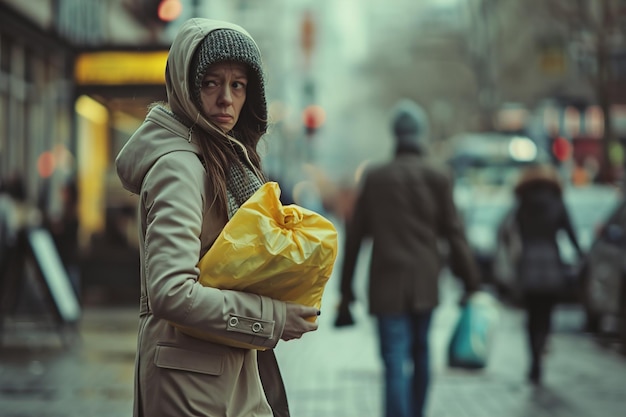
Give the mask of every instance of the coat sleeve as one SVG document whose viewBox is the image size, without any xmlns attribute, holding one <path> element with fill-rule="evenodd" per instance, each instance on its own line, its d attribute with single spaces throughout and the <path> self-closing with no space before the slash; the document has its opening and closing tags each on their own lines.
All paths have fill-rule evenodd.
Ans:
<svg viewBox="0 0 626 417">
<path fill-rule="evenodd" d="M 454 275 L 461 279 L 464 283 L 466 291 L 474 291 L 478 289 L 480 280 L 477 267 L 469 246 L 467 242 L 464 228 L 453 198 L 452 180 L 446 172 L 436 172 L 431 178 L 431 186 L 438 201 L 438 226 L 439 234 L 447 241 L 449 248 L 449 255 L 450 267 Z"/>
<path fill-rule="evenodd" d="M 562 209 L 561 228 L 565 230 L 573 246 L 576 250 L 579 257 L 584 257 L 583 253 L 572 224 L 570 215 L 564 201 L 561 200 Z"/>
<path fill-rule="evenodd" d="M 368 213 L 367 211 L 368 205 L 364 202 L 366 190 L 364 185 L 358 196 L 351 216 L 346 220 L 344 250 L 341 274 L 340 292 L 343 300 L 350 302 L 355 300 L 353 288 L 353 279 L 361 245 L 362 240 L 368 232 L 367 226 L 368 222 Z"/>
<path fill-rule="evenodd" d="M 190 152 L 175 152 L 160 158 L 145 177 L 142 186 L 142 201 L 145 206 L 145 236 L 143 265 L 149 302 L 153 313 L 157 317 L 197 331 L 265 348 L 273 348 L 280 339 L 284 328 L 286 313 L 286 303 L 255 294 L 205 287 L 198 282 L 199 270 L 197 266 L 201 249 L 200 235 L 205 211 L 205 172 L 197 156 Z"/>
</svg>

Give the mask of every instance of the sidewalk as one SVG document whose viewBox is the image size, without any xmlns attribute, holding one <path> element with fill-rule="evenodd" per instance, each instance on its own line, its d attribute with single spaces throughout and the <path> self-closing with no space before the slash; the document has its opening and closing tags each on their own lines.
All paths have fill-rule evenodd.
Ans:
<svg viewBox="0 0 626 417">
<path fill-rule="evenodd" d="M 136 338 L 137 308 L 93 308 L 85 310 L 77 333 L 65 332 L 65 338 L 51 326 L 25 319 L 9 324 L 0 349 L 0 417 L 121 417 L 132 416 L 133 373 Z"/>
<path fill-rule="evenodd" d="M 617 417 L 625 414 L 626 360 L 617 354 L 601 348 L 587 335 L 579 333 L 584 315 L 576 308 L 560 308 L 555 315 L 555 333 L 551 340 L 545 366 L 545 382 L 541 389 L 532 388 L 526 381 L 527 361 L 526 342 L 523 330 L 524 318 L 520 311 L 503 307 L 494 339 L 488 368 L 478 371 L 453 370 L 446 365 L 447 344 L 459 313 L 457 303 L 459 291 L 455 281 L 449 277 L 442 280 L 443 300 L 435 314 L 431 332 L 432 384 L 427 412 L 428 417 Z M 374 417 L 382 415 L 382 371 L 376 343 L 374 321 L 366 315 L 363 305 L 357 305 L 354 311 L 358 323 L 352 328 L 333 329 L 333 308 L 339 301 L 332 288 L 325 295 L 319 331 L 305 335 L 300 341 L 278 345 L 277 353 L 289 395 L 293 417 Z"/>
<path fill-rule="evenodd" d="M 444 279 L 442 304 L 435 313 L 432 331 L 433 381 L 427 416 L 432 417 L 616 417 L 625 415 L 626 362 L 622 356 L 601 348 L 587 336 L 577 332 L 582 316 L 577 310 L 559 310 L 555 317 L 557 332 L 551 341 L 546 366 L 545 388 L 534 390 L 525 382 L 526 360 L 523 318 L 517 310 L 504 309 L 495 336 L 488 369 L 476 372 L 452 370 L 446 367 L 445 356 L 448 339 L 459 312 L 455 302 L 459 291 L 450 279 Z M 124 417 L 132 415 L 133 366 L 136 338 L 137 310 L 132 308 L 88 308 L 80 325 L 80 341 L 69 348 L 63 346 L 57 332 L 28 322 L 14 323 L 8 328 L 0 352 L 0 417 Z M 324 300 L 319 330 L 296 341 L 278 344 L 277 353 L 287 388 L 293 417 L 379 417 L 382 404 L 381 370 L 376 343 L 374 324 L 360 303 L 355 309 L 356 326 L 336 330 L 332 325 L 337 297 L 337 282 L 330 280 Z"/>
</svg>

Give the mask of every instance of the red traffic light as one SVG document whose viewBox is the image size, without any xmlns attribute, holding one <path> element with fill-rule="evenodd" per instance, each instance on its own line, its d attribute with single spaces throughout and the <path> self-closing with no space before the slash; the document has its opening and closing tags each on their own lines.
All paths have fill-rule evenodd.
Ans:
<svg viewBox="0 0 626 417">
<path fill-rule="evenodd" d="M 554 139 L 552 143 L 552 152 L 554 156 L 557 160 L 561 162 L 566 160 L 570 158 L 572 150 L 572 146 L 568 140 L 560 136 Z"/>
<path fill-rule="evenodd" d="M 182 11 L 182 5 L 180 0 L 163 0 L 159 3 L 157 12 L 159 19 L 165 22 L 170 22 L 178 18 Z"/>
<path fill-rule="evenodd" d="M 133 14 L 138 21 L 152 28 L 164 27 L 164 26 L 180 17 L 183 7 L 181 0 L 135 0 L 132 2 L 126 2 L 128 10 Z"/>
<path fill-rule="evenodd" d="M 303 110 L 302 117 L 304 125 L 308 129 L 316 129 L 322 126 L 326 118 L 326 114 L 324 110 L 321 106 L 317 105 L 309 105 Z"/>
</svg>

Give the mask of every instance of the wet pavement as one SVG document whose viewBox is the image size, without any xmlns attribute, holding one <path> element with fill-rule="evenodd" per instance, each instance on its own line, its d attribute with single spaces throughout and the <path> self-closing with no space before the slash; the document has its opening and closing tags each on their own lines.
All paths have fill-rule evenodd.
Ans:
<svg viewBox="0 0 626 417">
<path fill-rule="evenodd" d="M 86 310 L 76 332 L 69 330 L 59 332 L 51 323 L 25 318 L 7 325 L 0 353 L 0 417 L 57 417 L 67 416 L 118 417 L 131 415 L 133 366 L 136 334 L 136 312 L 134 308 L 95 308 Z"/>
<path fill-rule="evenodd" d="M 555 333 L 550 341 L 545 364 L 545 379 L 541 388 L 535 388 L 526 382 L 527 359 L 523 314 L 517 309 L 501 306 L 499 323 L 496 327 L 487 369 L 476 371 L 447 368 L 446 359 L 448 342 L 459 314 L 457 302 L 460 293 L 457 283 L 448 277 L 442 280 L 442 304 L 436 311 L 431 332 L 432 384 L 427 411 L 428 417 L 616 417 L 626 415 L 626 358 L 614 350 L 602 348 L 587 334 L 580 332 L 584 318 L 579 306 L 562 306 L 556 312 L 554 318 Z M 320 315 L 320 330 L 305 336 L 299 342 L 279 345 L 277 353 L 282 366 L 294 417 L 373 417 L 382 415 L 382 368 L 379 360 L 373 320 L 367 317 L 364 306 L 356 305 L 357 326 L 349 328 L 336 329 L 332 327 L 333 314 Z M 336 306 L 337 296 L 325 295 L 325 306 Z"/>
<path fill-rule="evenodd" d="M 435 315 L 431 335 L 433 378 L 427 415 L 431 417 L 616 417 L 624 415 L 626 403 L 626 358 L 615 351 L 601 347 L 588 335 L 580 332 L 583 316 L 577 307 L 563 307 L 555 313 L 555 333 L 550 342 L 546 360 L 546 378 L 542 388 L 534 388 L 526 383 L 525 374 L 527 365 L 522 315 L 518 310 L 503 307 L 494 336 L 488 368 L 478 371 L 464 371 L 447 368 L 445 358 L 448 340 L 459 312 L 456 302 L 459 293 L 455 281 L 445 277 L 442 281 L 443 300 Z M 7 323 L 0 352 L 0 417 L 119 417 L 132 415 L 133 364 L 136 340 L 137 310 L 133 307 L 92 307 L 86 309 L 76 332 L 68 331 L 59 334 L 51 324 L 23 317 Z M 368 317 L 361 303 L 353 308 L 357 324 L 351 328 L 333 329 L 333 306 L 337 304 L 336 283 L 333 277 L 328 285 L 320 318 L 320 329 L 296 341 L 278 344 L 277 353 L 287 388 L 293 417 L 375 417 L 381 415 L 382 368 L 379 361 L 373 321 Z M 357 283 L 357 293 L 365 286 Z"/>
</svg>

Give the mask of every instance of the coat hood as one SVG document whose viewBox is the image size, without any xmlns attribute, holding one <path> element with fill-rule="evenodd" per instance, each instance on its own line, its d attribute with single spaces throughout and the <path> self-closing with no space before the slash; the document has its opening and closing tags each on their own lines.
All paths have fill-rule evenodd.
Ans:
<svg viewBox="0 0 626 417">
<path fill-rule="evenodd" d="M 167 61 L 165 78 L 168 103 L 174 114 L 194 124 L 198 124 L 204 130 L 208 132 L 216 131 L 216 127 L 203 117 L 196 105 L 192 96 L 192 86 L 195 82 L 195 74 L 191 73 L 190 69 L 193 64 L 194 54 L 206 36 L 213 31 L 224 29 L 236 31 L 249 38 L 259 54 L 258 47 L 249 33 L 241 27 L 229 22 L 199 18 L 191 18 L 182 25 L 171 46 Z M 267 119 L 263 78 L 263 73 L 258 73 L 260 87 L 259 85 L 260 102 L 256 111 L 262 119 Z M 261 129 L 264 133 L 266 128 L 265 124 Z M 250 97 L 246 100 L 255 99 Z"/>
<path fill-rule="evenodd" d="M 116 158 L 117 173 L 125 189 L 138 195 L 145 175 L 160 157 L 173 151 L 186 151 L 201 155 L 198 140 L 203 140 L 195 133 L 199 128 L 206 132 L 215 132 L 219 129 L 212 124 L 201 114 L 194 101 L 190 87 L 194 81 L 190 70 L 196 49 L 208 34 L 214 31 L 224 29 L 236 31 L 251 39 L 255 48 L 259 49 L 249 33 L 238 25 L 227 22 L 200 18 L 191 18 L 182 25 L 171 46 L 167 61 L 165 78 L 169 109 L 163 106 L 156 106 L 151 109 L 143 123 L 126 143 Z M 260 110 L 262 118 L 266 118 L 263 77 L 260 72 L 260 95 L 256 111 Z M 227 138 L 242 148 L 242 152 L 246 153 L 245 147 L 232 137 Z M 265 125 L 260 128 L 264 130 Z"/>
<path fill-rule="evenodd" d="M 196 139 L 191 129 L 179 121 L 165 107 L 155 106 L 148 114 L 144 122 L 131 137 L 118 154 L 115 162 L 118 175 L 125 189 L 135 194 L 139 194 L 144 177 L 158 159 L 164 155 L 176 151 L 192 152 L 200 156 L 201 152 Z"/>
</svg>

